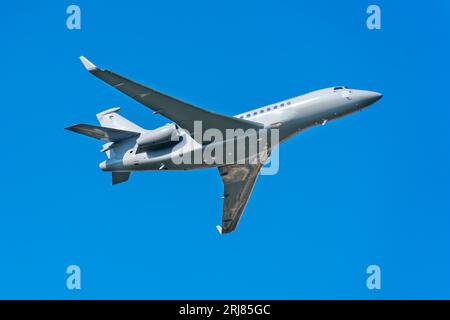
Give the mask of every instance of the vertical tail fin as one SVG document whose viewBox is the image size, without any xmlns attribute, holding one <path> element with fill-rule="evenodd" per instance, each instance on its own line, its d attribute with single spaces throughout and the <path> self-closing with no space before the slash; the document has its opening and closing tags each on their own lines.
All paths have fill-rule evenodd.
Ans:
<svg viewBox="0 0 450 320">
<path fill-rule="evenodd" d="M 145 131 L 144 129 L 123 117 L 117 113 L 120 109 L 119 107 L 115 107 L 101 112 L 96 115 L 99 122 L 101 126 L 124 130 L 137 132 L 141 132 Z"/>
</svg>

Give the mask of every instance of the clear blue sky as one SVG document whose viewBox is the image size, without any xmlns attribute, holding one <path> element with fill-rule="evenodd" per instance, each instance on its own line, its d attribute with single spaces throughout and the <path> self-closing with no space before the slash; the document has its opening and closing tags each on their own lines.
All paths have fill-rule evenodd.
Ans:
<svg viewBox="0 0 450 320">
<path fill-rule="evenodd" d="M 10 2 L 3 4 L 1 16 L 2 104 L 2 169 L 0 227 L 0 298 L 287 298 L 356 298 L 360 299 L 401 298 L 450 298 L 450 137 L 449 74 L 450 6 L 447 1 L 427 1 L 426 5 L 407 1 L 375 1 L 382 9 L 382 30 L 372 32 L 366 28 L 366 9 L 370 1 L 344 1 L 171 1 L 164 4 L 160 1 L 75 1 L 82 9 L 82 30 L 69 31 L 66 27 L 66 7 L 73 2 Z M 110 175 L 99 170 L 98 163 L 104 160 L 100 142 L 65 131 L 64 127 L 79 122 L 96 123 L 95 113 L 114 106 L 121 106 L 123 115 L 143 126 L 151 129 L 169 122 L 88 74 L 77 58 L 84 54 L 95 63 L 204 108 L 230 115 L 321 88 L 338 85 L 383 92 L 384 98 L 365 111 L 306 132 L 285 143 L 280 150 L 281 163 L 278 175 L 260 177 L 237 231 L 221 238 L 213 227 L 222 220 L 222 183 L 216 169 L 187 172 L 148 172 L 133 174 L 129 182 L 116 186 L 110 184 Z M 382 291 L 369 291 L 366 287 L 366 266 L 377 263 L 382 268 Z M 82 271 L 82 291 L 66 290 L 66 266 L 78 264 Z"/>
</svg>

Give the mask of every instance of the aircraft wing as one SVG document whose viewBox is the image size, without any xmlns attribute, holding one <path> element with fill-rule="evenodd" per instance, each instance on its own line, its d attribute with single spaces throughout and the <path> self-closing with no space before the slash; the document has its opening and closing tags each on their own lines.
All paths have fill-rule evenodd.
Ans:
<svg viewBox="0 0 450 320">
<path fill-rule="evenodd" d="M 263 164 L 258 163 L 256 164 L 236 164 L 220 167 L 219 170 L 224 185 L 222 225 L 217 227 L 220 233 L 229 233 L 236 229 L 252 191 L 258 175 Z"/>
<path fill-rule="evenodd" d="M 97 67 L 84 57 L 80 57 L 83 64 L 88 71 L 100 79 L 122 92 L 158 113 L 170 119 L 176 123 L 182 128 L 187 129 L 193 136 L 194 130 L 194 121 L 202 121 L 202 135 L 205 130 L 214 128 L 220 130 L 225 135 L 225 129 L 241 129 L 246 130 L 251 128 L 256 129 L 264 128 L 262 124 L 215 113 L 200 108 L 147 87 L 108 70 L 104 70 Z"/>
</svg>

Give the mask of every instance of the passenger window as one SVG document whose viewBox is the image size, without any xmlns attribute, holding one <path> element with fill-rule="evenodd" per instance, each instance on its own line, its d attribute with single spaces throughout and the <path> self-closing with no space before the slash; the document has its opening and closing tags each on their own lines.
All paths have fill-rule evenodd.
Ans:
<svg viewBox="0 0 450 320">
<path fill-rule="evenodd" d="M 284 106 L 284 103 L 283 103 L 279 106 L 282 107 Z"/>
<path fill-rule="evenodd" d="M 260 113 L 264 113 L 264 110 L 260 110 Z"/>
<path fill-rule="evenodd" d="M 253 115 L 257 115 L 257 112 L 254 112 Z"/>
<path fill-rule="evenodd" d="M 252 114 L 247 114 L 246 117 L 250 117 L 251 115 Z"/>
<path fill-rule="evenodd" d="M 274 110 L 278 108 L 278 106 L 274 106 Z"/>
</svg>

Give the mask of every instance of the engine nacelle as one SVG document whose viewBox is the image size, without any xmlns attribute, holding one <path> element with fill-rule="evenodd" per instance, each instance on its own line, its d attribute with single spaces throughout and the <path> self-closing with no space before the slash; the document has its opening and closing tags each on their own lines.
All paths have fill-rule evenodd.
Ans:
<svg viewBox="0 0 450 320">
<path fill-rule="evenodd" d="M 178 143 L 179 137 L 179 133 L 175 124 L 169 124 L 154 130 L 149 130 L 141 134 L 139 138 L 137 139 L 138 149 L 137 153 L 149 150 L 153 150 L 168 147 L 174 145 Z"/>
</svg>

